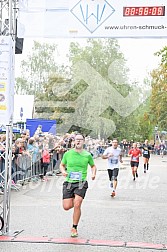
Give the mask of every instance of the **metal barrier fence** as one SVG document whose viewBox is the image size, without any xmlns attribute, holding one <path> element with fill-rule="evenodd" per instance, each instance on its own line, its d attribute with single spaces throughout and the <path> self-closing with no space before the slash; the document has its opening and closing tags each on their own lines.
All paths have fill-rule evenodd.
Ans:
<svg viewBox="0 0 167 252">
<path fill-rule="evenodd" d="M 44 173 L 44 168 L 42 162 L 41 152 L 38 153 L 35 162 L 33 162 L 33 152 L 31 152 L 27 153 L 26 151 L 21 154 L 15 155 L 13 155 L 12 160 L 12 170 L 11 179 L 12 177 L 11 189 L 16 190 L 16 191 L 20 189 L 20 185 L 24 185 L 25 181 L 26 182 L 34 181 L 35 182 L 41 179 Z M 55 151 L 55 152 L 50 153 L 50 162 L 47 169 L 47 175 L 50 176 L 55 175 L 60 173 L 59 167 L 62 157 L 63 153 L 59 153 Z M 0 194 L 3 194 L 5 175 L 5 152 L 1 152 L 0 155 Z M 92 148 L 91 152 L 94 158 L 100 157 L 103 152 L 104 152 L 104 148 L 101 148 L 100 150 L 96 148 Z"/>
<path fill-rule="evenodd" d="M 9 188 L 10 188 L 16 191 L 19 191 L 24 184 L 28 182 L 36 182 L 42 180 L 43 177 L 45 173 L 44 169 L 45 169 L 42 162 L 42 157 L 41 152 L 38 153 L 34 162 L 34 154 L 33 152 L 29 152 L 23 151 L 22 154 L 18 154 L 12 155 L 12 151 L 11 154 L 12 158 L 11 169 L 9 176 L 10 180 Z M 5 146 L 1 146 L 4 147 L 0 149 L 0 231 L 4 233 L 4 227 L 6 231 L 5 227 L 7 222 L 4 221 L 4 213 L 3 206 L 1 206 L 4 203 L 6 186 L 5 181 L 6 181 L 5 166 L 6 159 L 5 158 Z M 64 152 L 60 153 L 59 151 L 57 152 L 55 151 L 50 153 L 50 162 L 47 168 L 46 175 L 49 176 L 57 175 L 61 174 L 59 167 Z M 99 156 L 103 153 L 103 149 L 100 150 L 96 148 L 92 148 L 92 154 L 95 158 Z M 63 150 L 67 152 L 68 149 Z"/>
<path fill-rule="evenodd" d="M 30 155 L 23 153 L 16 156 L 14 154 L 12 157 L 11 177 L 9 173 L 10 181 L 10 183 L 9 188 L 16 191 L 19 191 L 21 187 L 26 183 L 24 182 L 32 182 L 30 181 L 36 182 L 41 179 L 44 173 L 44 168 L 41 161 L 41 154 L 38 155 L 36 162 L 33 162 L 33 158 L 32 157 L 33 153 Z M 6 184 L 5 183 L 6 179 L 5 168 L 5 151 L 0 150 L 0 155 L 0 234 L 6 232 L 4 229 L 6 227 L 6 223 L 4 220 L 4 203 L 6 198 L 5 195 L 5 188 Z M 60 173 L 59 167 L 61 159 L 61 155 L 60 155 L 56 153 L 56 160 L 54 153 L 51 153 L 50 156 L 51 157 L 49 165 L 47 170 L 47 174 L 48 176 L 57 175 Z"/>
<path fill-rule="evenodd" d="M 24 154 L 19 154 L 17 157 L 13 156 L 12 165 L 12 172 L 11 176 L 12 180 L 11 189 L 18 190 L 19 190 L 20 187 L 16 185 L 19 184 L 24 185 L 24 182 L 37 181 L 41 179 L 44 173 L 44 168 L 41 159 L 41 154 L 39 153 L 37 157 L 36 162 L 33 162 L 33 153 L 29 154 L 23 153 Z M 60 162 L 59 155 L 57 155 L 58 157 L 56 160 L 52 152 L 50 155 L 50 163 L 49 163 L 47 171 L 46 171 L 48 176 L 50 176 L 55 175 L 59 173 L 59 166 Z M 0 154 L 0 194 L 3 194 L 4 183 L 5 177 L 5 163 L 4 154 Z"/>
</svg>

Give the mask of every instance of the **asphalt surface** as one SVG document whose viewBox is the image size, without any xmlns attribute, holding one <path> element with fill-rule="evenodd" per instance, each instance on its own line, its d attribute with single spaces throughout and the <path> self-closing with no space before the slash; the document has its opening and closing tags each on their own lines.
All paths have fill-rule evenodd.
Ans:
<svg viewBox="0 0 167 252">
<path fill-rule="evenodd" d="M 72 210 L 68 211 L 64 211 L 62 207 L 62 184 L 65 179 L 61 176 L 51 176 L 47 182 L 32 182 L 25 185 L 18 191 L 12 191 L 11 200 L 10 233 L 6 237 L 0 236 L 0 252 L 9 251 L 38 251 L 42 252 L 46 250 L 50 252 L 55 251 L 78 251 L 82 252 L 87 251 L 105 251 L 122 252 L 126 251 L 130 252 L 149 251 L 167 251 L 167 167 L 167 155 L 163 158 L 151 155 L 149 171 L 144 175 L 142 157 L 140 160 L 140 165 L 138 170 L 139 178 L 134 182 L 130 171 L 129 158 L 124 158 L 124 162 L 120 170 L 118 180 L 118 186 L 115 198 L 111 198 L 108 179 L 107 169 L 107 160 L 103 160 L 99 158 L 95 160 L 98 169 L 96 181 L 91 181 L 90 171 L 88 175 L 89 187 L 82 206 L 82 214 L 78 229 L 79 235 L 77 239 L 70 238 L 70 231 L 72 223 Z"/>
</svg>

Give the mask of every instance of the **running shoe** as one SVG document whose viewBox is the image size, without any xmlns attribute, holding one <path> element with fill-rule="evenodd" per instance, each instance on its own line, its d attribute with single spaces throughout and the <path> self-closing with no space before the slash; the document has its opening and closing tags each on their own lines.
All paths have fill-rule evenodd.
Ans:
<svg viewBox="0 0 167 252">
<path fill-rule="evenodd" d="M 144 173 L 146 173 L 146 170 L 144 170 Z"/>
<path fill-rule="evenodd" d="M 112 191 L 111 196 L 112 197 L 116 196 L 115 195 L 115 191 Z"/>
<path fill-rule="evenodd" d="M 135 181 L 135 177 L 134 176 L 133 181 Z"/>
<path fill-rule="evenodd" d="M 71 237 L 75 238 L 76 236 L 77 238 L 78 234 L 77 229 L 73 228 L 71 230 Z"/>
<path fill-rule="evenodd" d="M 136 176 L 138 179 L 138 173 L 136 171 Z"/>
</svg>

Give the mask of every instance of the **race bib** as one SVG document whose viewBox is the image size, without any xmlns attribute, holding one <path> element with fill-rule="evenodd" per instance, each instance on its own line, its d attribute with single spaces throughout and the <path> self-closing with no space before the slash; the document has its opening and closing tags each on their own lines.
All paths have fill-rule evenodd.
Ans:
<svg viewBox="0 0 167 252">
<path fill-rule="evenodd" d="M 136 157 L 132 157 L 132 161 L 137 161 L 138 158 Z"/>
<path fill-rule="evenodd" d="M 111 164 L 117 164 L 118 163 L 118 159 L 111 159 Z"/>
<path fill-rule="evenodd" d="M 148 155 L 148 150 L 144 150 L 143 154 Z"/>
<path fill-rule="evenodd" d="M 82 178 L 82 173 L 80 172 L 70 172 L 69 177 L 71 180 L 76 180 L 80 181 Z"/>
</svg>

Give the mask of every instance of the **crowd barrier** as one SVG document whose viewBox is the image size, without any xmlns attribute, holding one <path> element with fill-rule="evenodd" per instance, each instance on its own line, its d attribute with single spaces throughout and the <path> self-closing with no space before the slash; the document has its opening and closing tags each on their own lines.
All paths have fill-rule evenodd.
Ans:
<svg viewBox="0 0 167 252">
<path fill-rule="evenodd" d="M 33 153 L 29 154 L 24 153 L 26 154 L 18 154 L 17 158 L 13 155 L 12 159 L 11 184 L 11 188 L 17 190 L 18 190 L 17 184 L 25 185 L 24 184 L 25 182 L 36 181 L 40 180 L 42 177 L 44 173 L 44 168 L 42 164 L 41 154 L 39 152 L 36 159 L 34 163 L 33 160 Z M 61 155 L 57 154 L 57 159 L 55 159 L 53 153 L 51 153 L 50 156 L 50 162 L 47 171 L 47 175 L 52 176 L 60 173 L 59 167 L 61 158 Z M 0 192 L 3 192 L 4 187 L 5 175 L 5 158 L 4 153 L 0 153 Z"/>
<path fill-rule="evenodd" d="M 23 185 L 27 182 L 33 181 L 35 182 L 41 179 L 44 173 L 44 168 L 42 164 L 41 152 L 38 153 L 34 162 L 33 152 L 32 152 L 27 153 L 26 151 L 21 154 L 17 154 L 17 158 L 14 154 L 12 158 L 11 184 L 11 188 L 15 190 L 19 190 L 19 186 L 18 188 L 16 184 Z M 49 176 L 56 175 L 60 173 L 59 167 L 62 157 L 63 153 L 59 153 L 55 151 L 50 153 L 50 162 L 47 171 L 47 175 Z M 0 154 L 0 192 L 3 192 L 5 177 L 5 152 L 1 153 Z M 104 149 L 104 147 L 100 148 L 93 147 L 90 152 L 94 158 L 100 157 L 103 153 L 106 147 L 106 145 Z M 70 149 L 65 149 L 68 150 Z"/>
</svg>

